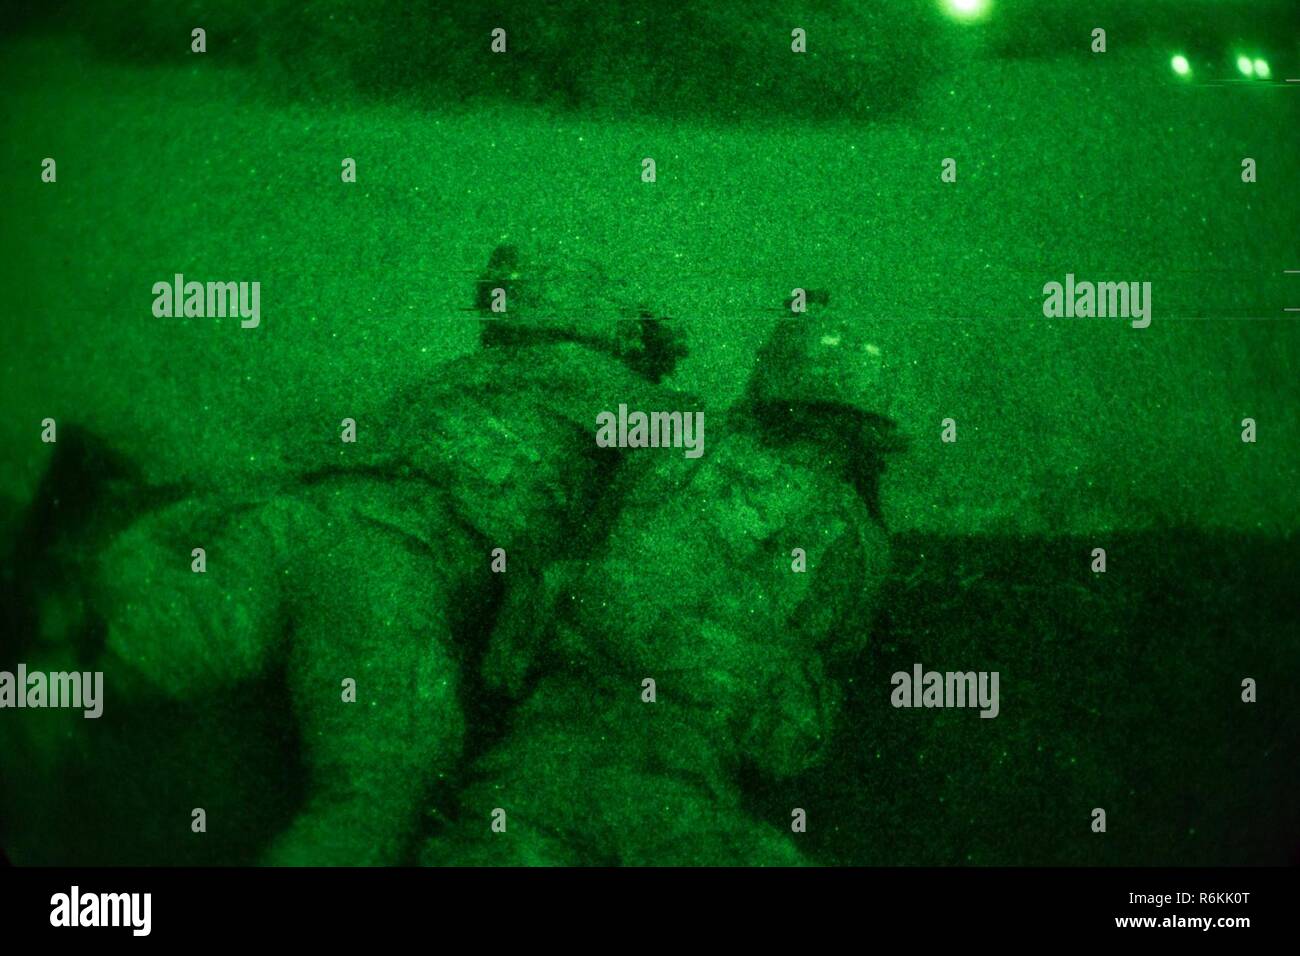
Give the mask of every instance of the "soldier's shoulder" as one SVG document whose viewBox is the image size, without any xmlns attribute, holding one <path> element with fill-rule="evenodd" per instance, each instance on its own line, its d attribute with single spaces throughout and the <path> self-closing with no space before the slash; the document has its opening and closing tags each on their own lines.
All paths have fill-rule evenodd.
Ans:
<svg viewBox="0 0 1300 956">
<path fill-rule="evenodd" d="M 718 481 L 735 481 L 755 489 L 765 489 L 774 494 L 791 494 L 811 504 L 821 503 L 825 508 L 834 509 L 850 505 L 858 499 L 850 484 L 827 463 L 799 460 L 789 455 L 779 444 L 768 441 L 761 435 L 738 420 L 734 428 L 730 427 L 736 416 L 719 416 L 719 424 L 711 430 L 713 446 L 709 451 Z"/>
<path fill-rule="evenodd" d="M 575 343 L 551 343 L 536 345 L 480 348 L 440 365 L 425 378 L 401 388 L 394 403 L 409 408 L 439 407 L 454 401 L 462 405 L 474 404 L 476 400 L 490 403 L 503 394 L 515 401 L 562 405 L 578 400 L 592 406 L 598 401 L 613 409 L 622 401 L 630 406 L 672 391 L 653 385 L 610 354 Z"/>
<path fill-rule="evenodd" d="M 869 513 L 850 483 L 827 467 L 793 461 L 758 436 L 743 431 L 727 434 L 725 416 L 719 416 L 712 448 L 706 438 L 702 457 L 688 460 L 675 450 L 647 452 L 656 456 L 634 488 L 626 507 L 629 512 L 667 505 L 688 512 L 692 521 L 702 522 L 738 548 L 745 542 L 758 543 L 777 535 L 831 542 L 869 520 Z"/>
</svg>

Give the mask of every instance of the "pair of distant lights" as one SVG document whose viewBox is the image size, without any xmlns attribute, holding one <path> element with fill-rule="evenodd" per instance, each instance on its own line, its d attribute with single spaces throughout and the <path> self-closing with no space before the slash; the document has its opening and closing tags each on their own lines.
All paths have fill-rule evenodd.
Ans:
<svg viewBox="0 0 1300 956">
<path fill-rule="evenodd" d="M 1239 72 L 1246 78 L 1254 78 L 1266 80 L 1271 77 L 1271 70 L 1267 61 L 1261 58 L 1252 58 L 1242 55 L 1237 57 L 1236 64 Z M 1178 76 L 1190 76 L 1192 69 L 1190 64 L 1186 57 L 1180 54 L 1174 56 L 1171 60 L 1171 67 Z"/>
<path fill-rule="evenodd" d="M 1269 79 L 1271 75 L 1270 67 L 1264 59 L 1258 58 L 1251 59 L 1245 56 L 1239 56 L 1236 61 L 1239 72 L 1247 78 Z"/>
</svg>

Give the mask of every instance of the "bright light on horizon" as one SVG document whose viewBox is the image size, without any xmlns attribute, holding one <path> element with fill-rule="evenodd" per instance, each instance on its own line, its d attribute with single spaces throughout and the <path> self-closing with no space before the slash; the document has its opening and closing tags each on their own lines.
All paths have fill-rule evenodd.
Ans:
<svg viewBox="0 0 1300 956">
<path fill-rule="evenodd" d="M 1251 59 L 1243 55 L 1238 57 L 1236 62 L 1239 70 L 1244 76 L 1249 77 L 1253 75 L 1254 69 L 1254 65 Z"/>
<path fill-rule="evenodd" d="M 1261 58 L 1256 58 L 1253 62 L 1253 68 L 1256 76 L 1263 79 L 1269 79 L 1271 75 L 1271 70 L 1267 62 Z"/>
<path fill-rule="evenodd" d="M 1181 76 L 1185 76 L 1189 74 L 1191 70 L 1189 62 L 1185 56 L 1178 54 L 1173 57 L 1171 61 L 1171 65 L 1175 73 Z"/>
<path fill-rule="evenodd" d="M 991 8 L 991 0 L 943 0 L 943 7 L 946 13 L 955 19 L 970 22 L 982 19 L 987 15 Z"/>
</svg>

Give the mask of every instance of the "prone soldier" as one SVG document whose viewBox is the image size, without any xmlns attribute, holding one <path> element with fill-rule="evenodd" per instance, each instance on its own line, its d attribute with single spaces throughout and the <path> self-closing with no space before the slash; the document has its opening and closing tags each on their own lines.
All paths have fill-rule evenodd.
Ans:
<svg viewBox="0 0 1300 956">
<path fill-rule="evenodd" d="M 480 350 L 447 364 L 437 380 L 402 391 L 371 417 L 373 442 L 345 448 L 346 459 L 313 460 L 272 491 L 212 495 L 135 487 L 95 502 L 86 512 L 120 512 L 125 516 L 99 537 L 64 521 L 57 535 L 48 520 L 68 491 L 96 484 L 66 441 L 19 534 L 18 553 L 34 560 L 14 572 L 15 597 L 28 611 L 23 644 L 0 648 L 32 664 L 74 657 L 106 676 L 105 732 L 47 735 L 29 714 L 3 724 L 13 746 L 0 747 L 3 780 L 38 779 L 1 788 L 11 856 L 28 862 L 247 862 L 250 856 L 276 864 L 382 864 L 402 861 L 418 843 L 419 811 L 438 784 L 453 784 L 472 724 L 465 713 L 477 694 L 481 646 L 502 602 L 524 605 L 561 543 L 568 552 L 590 533 L 593 504 L 619 470 L 621 451 L 595 448 L 588 426 L 610 393 L 651 404 L 683 350 L 669 329 L 634 302 L 593 263 L 542 262 L 506 244 L 496 248 L 477 283 L 475 305 L 483 318 Z M 70 822 L 68 839 L 50 844 L 44 828 L 23 826 L 47 812 Z M 203 808 L 212 828 L 203 839 L 186 839 L 192 808 Z M 57 783 L 74 771 L 87 786 L 73 789 Z M 508 574 L 492 574 L 493 554 L 508 562 Z M 505 300 L 504 313 L 488 312 L 492 298 Z M 118 721 L 117 710 L 151 717 Z"/>
<path fill-rule="evenodd" d="M 850 324 L 815 316 L 781 323 L 760 353 L 745 395 L 723 423 L 710 426 L 713 446 L 700 460 L 659 453 L 623 499 L 608 536 L 592 558 L 560 561 L 546 572 L 546 601 L 539 614 L 499 626 L 487 671 L 522 699 L 510 734 L 478 762 L 476 777 L 461 797 L 461 824 L 427 844 L 426 863 L 656 864 L 793 864 L 803 859 L 789 835 L 745 812 L 743 779 L 784 780 L 815 764 L 824 753 L 841 697 L 835 669 L 865 644 L 890 550 L 878 493 L 886 455 L 903 446 L 890 417 L 882 352 Z M 504 813 L 505 833 L 488 833 L 489 813 Z"/>
</svg>

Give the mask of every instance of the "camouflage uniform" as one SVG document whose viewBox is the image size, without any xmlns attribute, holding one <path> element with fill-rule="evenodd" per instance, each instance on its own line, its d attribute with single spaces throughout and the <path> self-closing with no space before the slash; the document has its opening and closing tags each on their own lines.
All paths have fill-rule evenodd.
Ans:
<svg viewBox="0 0 1300 956">
<path fill-rule="evenodd" d="M 672 449 L 643 450 L 655 462 L 623 500 L 607 540 L 594 558 L 560 563 L 546 573 L 554 631 L 546 644 L 517 643 L 497 656 L 517 662 L 504 679 L 525 695 L 511 735 L 479 763 L 479 776 L 462 797 L 462 827 L 429 844 L 425 862 L 791 864 L 801 858 L 779 821 L 761 822 L 744 813 L 739 778 L 748 773 L 780 781 L 818 762 L 841 700 L 833 669 L 863 646 L 890 552 L 875 489 L 885 451 L 898 445 L 887 418 L 881 354 L 845 325 L 813 319 L 783 323 L 761 353 L 746 398 L 724 423 L 709 424 L 714 443 L 695 461 Z M 498 807 L 507 812 L 507 833 L 488 834 L 489 812 Z M 655 680 L 656 702 L 641 701 L 645 678 Z M 793 571 L 795 548 L 806 552 L 807 573 Z M 526 661 L 541 678 L 530 688 Z"/>
<path fill-rule="evenodd" d="M 158 781 L 126 828 L 137 835 L 150 829 L 143 817 L 166 816 L 142 862 L 232 860 L 220 851 L 232 830 L 257 831 L 265 800 L 292 790 L 299 763 L 305 780 L 301 804 L 264 854 L 269 863 L 393 863 L 409 852 L 420 807 L 440 781 L 450 784 L 466 740 L 466 703 L 474 694 L 480 641 L 502 599 L 526 605 L 526 593 L 562 541 L 570 554 L 621 455 L 593 444 L 594 417 L 611 400 L 656 402 L 651 381 L 670 370 L 680 351 L 641 310 L 618 301 L 618 289 L 591 265 L 542 274 L 511 247 L 499 247 L 479 283 L 479 290 L 506 289 L 507 314 L 484 324 L 484 348 L 442 368 L 435 382 L 405 391 L 368 419 L 367 442 L 343 447 L 339 462 L 310 471 L 274 493 L 183 498 L 156 506 L 107 539 L 76 575 L 87 614 L 72 630 L 98 632 L 88 655 L 105 674 L 110 714 L 124 701 L 174 703 L 186 715 L 181 736 L 209 729 L 221 754 L 194 752 L 195 764 L 226 761 L 238 772 L 237 754 L 252 742 L 221 735 L 228 712 L 208 708 L 244 693 L 243 706 L 267 714 L 263 733 L 277 738 L 290 768 L 243 804 L 212 809 L 239 788 L 233 781 L 176 788 L 176 780 L 203 773 L 178 766 L 159 768 Z M 212 835 L 191 842 L 177 838 L 195 805 L 208 808 Z M 207 573 L 192 573 L 189 556 L 193 547 L 206 548 Z M 491 551 L 506 551 L 507 574 L 491 573 Z M 10 793 L 17 816 L 38 812 L 21 795 Z M 344 678 L 356 680 L 356 703 L 342 702 Z M 42 646 L 55 655 L 67 635 L 47 634 Z M 92 746 L 67 756 L 80 763 L 97 759 Z M 283 726 L 284 690 L 296 736 Z"/>
</svg>

